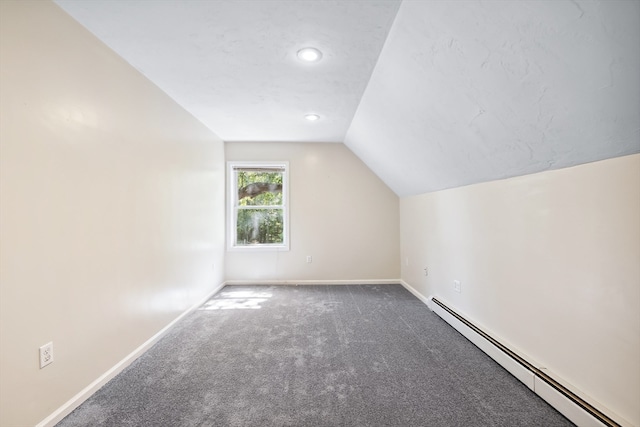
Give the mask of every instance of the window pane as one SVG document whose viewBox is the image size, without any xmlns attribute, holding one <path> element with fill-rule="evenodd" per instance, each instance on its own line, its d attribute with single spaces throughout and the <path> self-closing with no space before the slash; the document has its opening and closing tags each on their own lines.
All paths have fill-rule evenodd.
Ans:
<svg viewBox="0 0 640 427">
<path fill-rule="evenodd" d="M 228 224 L 228 249 L 233 250 L 237 249 L 246 250 L 289 250 L 288 213 L 288 162 L 228 162 Z"/>
<path fill-rule="evenodd" d="M 279 171 L 275 172 L 261 171 L 253 171 L 237 170 L 238 205 L 243 206 L 270 206 L 283 204 L 282 188 L 283 178 L 283 173 Z"/>
<path fill-rule="evenodd" d="M 237 218 L 237 245 L 272 244 L 280 244 L 284 243 L 283 236 L 283 213 L 282 209 L 238 209 Z"/>
</svg>

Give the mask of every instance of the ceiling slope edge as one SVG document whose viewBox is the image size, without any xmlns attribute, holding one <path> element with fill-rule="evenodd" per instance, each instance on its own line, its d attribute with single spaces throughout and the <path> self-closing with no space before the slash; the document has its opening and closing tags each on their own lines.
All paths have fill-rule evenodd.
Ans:
<svg viewBox="0 0 640 427">
<path fill-rule="evenodd" d="M 470 0 L 462 2 L 402 2 L 345 138 L 345 144 L 399 196 L 419 194 L 572 166 L 640 152 L 640 8 L 640 2 L 611 1 L 541 2 L 530 1 L 509 3 Z"/>
</svg>

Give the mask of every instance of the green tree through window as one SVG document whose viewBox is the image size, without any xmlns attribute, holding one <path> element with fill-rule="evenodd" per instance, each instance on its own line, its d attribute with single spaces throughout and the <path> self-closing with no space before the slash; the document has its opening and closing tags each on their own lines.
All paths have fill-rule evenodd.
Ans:
<svg viewBox="0 0 640 427">
<path fill-rule="evenodd" d="M 281 246 L 286 245 L 286 193 L 285 189 L 286 179 L 286 165 L 264 166 L 253 166 L 233 165 L 232 170 L 233 188 L 231 188 L 234 200 L 234 206 L 233 213 L 235 234 L 234 239 L 234 247 L 271 246 Z"/>
</svg>

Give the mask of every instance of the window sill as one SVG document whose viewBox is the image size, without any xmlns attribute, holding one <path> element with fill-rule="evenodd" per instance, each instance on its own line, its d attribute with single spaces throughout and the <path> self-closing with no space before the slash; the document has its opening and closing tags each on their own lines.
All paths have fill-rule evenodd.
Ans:
<svg viewBox="0 0 640 427">
<path fill-rule="evenodd" d="M 288 245 L 246 245 L 244 246 L 231 246 L 227 247 L 227 252 L 286 252 L 290 250 Z"/>
</svg>

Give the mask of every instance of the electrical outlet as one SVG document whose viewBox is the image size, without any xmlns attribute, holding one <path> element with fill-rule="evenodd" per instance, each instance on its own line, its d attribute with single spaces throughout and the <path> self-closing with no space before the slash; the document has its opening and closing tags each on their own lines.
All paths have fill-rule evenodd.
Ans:
<svg viewBox="0 0 640 427">
<path fill-rule="evenodd" d="M 461 282 L 458 280 L 454 280 L 454 291 L 455 291 L 459 293 L 461 292 Z"/>
<path fill-rule="evenodd" d="M 306 262 L 308 263 L 312 263 L 312 256 L 310 255 L 306 257 Z"/>
<path fill-rule="evenodd" d="M 39 348 L 40 356 L 40 369 L 41 369 L 50 364 L 53 362 L 53 344 L 54 343 L 50 342 Z"/>
<path fill-rule="evenodd" d="M 425 274 L 425 276 L 428 276 L 428 267 L 426 267 L 424 268 Z"/>
</svg>

